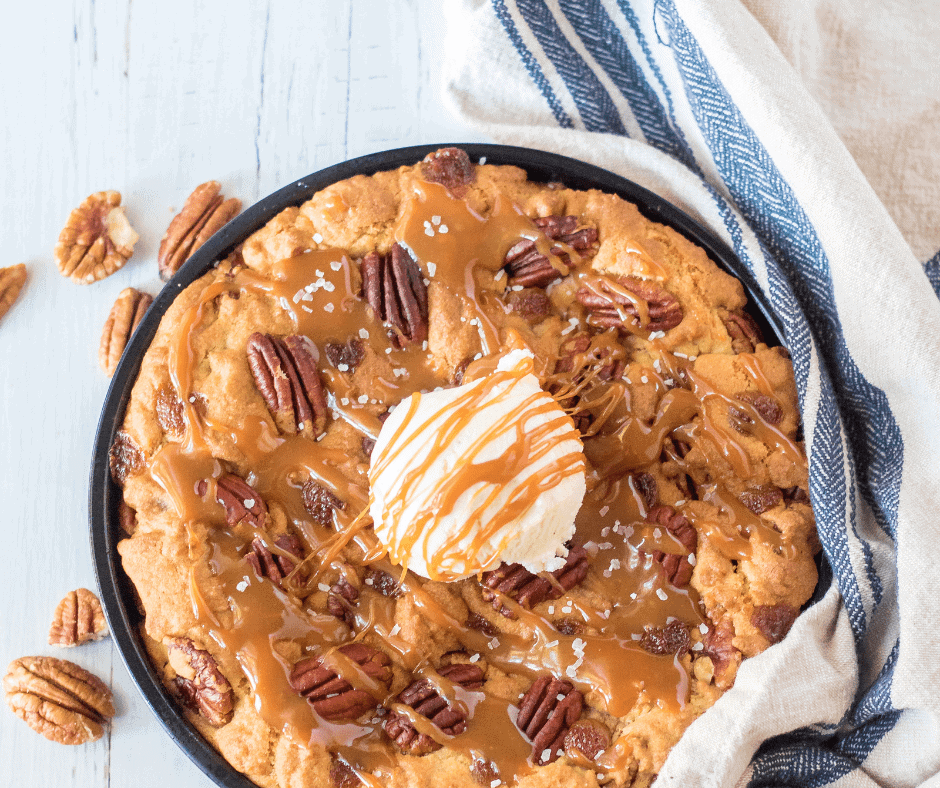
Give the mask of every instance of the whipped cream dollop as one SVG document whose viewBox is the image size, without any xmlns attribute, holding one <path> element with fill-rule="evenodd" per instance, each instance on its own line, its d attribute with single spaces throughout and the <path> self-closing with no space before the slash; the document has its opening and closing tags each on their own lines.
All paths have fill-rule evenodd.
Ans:
<svg viewBox="0 0 940 788">
<path fill-rule="evenodd" d="M 501 562 L 522 564 L 531 572 L 559 569 L 567 552 L 563 545 L 574 534 L 575 522 L 586 489 L 583 447 L 572 420 L 547 392 L 543 391 L 533 371 L 533 355 L 527 351 L 513 350 L 500 360 L 494 373 L 455 388 L 413 395 L 398 405 L 384 423 L 373 450 L 369 472 L 372 500 L 370 508 L 376 536 L 387 547 L 391 561 L 429 579 L 451 581 L 496 568 Z"/>
</svg>

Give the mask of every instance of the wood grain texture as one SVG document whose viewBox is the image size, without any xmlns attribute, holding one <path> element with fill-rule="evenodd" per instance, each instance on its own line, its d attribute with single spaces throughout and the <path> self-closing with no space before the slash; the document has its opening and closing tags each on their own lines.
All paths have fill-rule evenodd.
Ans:
<svg viewBox="0 0 940 788">
<path fill-rule="evenodd" d="M 3 97 L 0 221 L 4 266 L 25 261 L 30 276 L 20 298 L 0 324 L 0 499 L 5 502 L 0 527 L 8 560 L 0 579 L 0 664 L 28 654 L 54 654 L 45 641 L 55 606 L 67 591 L 83 586 L 95 588 L 87 526 L 88 473 L 93 436 L 108 382 L 95 363 L 100 330 L 118 293 L 129 285 L 156 295 L 160 287 L 155 256 L 167 224 L 195 185 L 212 178 L 221 181 L 225 195 L 240 197 L 246 205 L 304 175 L 353 156 L 404 145 L 480 138 L 448 117 L 440 102 L 436 68 L 443 40 L 437 4 L 431 0 L 283 2 L 211 1 L 58 0 L 52 3 L 16 3 L 7 10 L 9 36 L 0 51 Z M 111 684 L 119 713 L 108 735 L 96 744 L 66 748 L 40 738 L 6 709 L 0 710 L 0 757 L 5 785 L 70 788 L 204 786 L 211 784 L 171 741 L 153 718 L 108 639 L 70 651 L 66 656 Z M 51 252 L 69 211 L 93 191 L 111 188 L 121 190 L 131 223 L 141 236 L 133 258 L 123 270 L 97 284 L 82 288 L 58 275 Z"/>
</svg>

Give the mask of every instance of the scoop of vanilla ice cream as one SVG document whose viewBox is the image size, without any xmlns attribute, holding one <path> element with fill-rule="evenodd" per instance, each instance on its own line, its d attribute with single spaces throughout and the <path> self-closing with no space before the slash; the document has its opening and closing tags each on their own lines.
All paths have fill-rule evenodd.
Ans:
<svg viewBox="0 0 940 788">
<path fill-rule="evenodd" d="M 566 554 L 564 543 L 573 535 L 575 519 L 586 489 L 583 447 L 572 420 L 542 387 L 533 372 L 533 355 L 517 349 L 504 356 L 492 374 L 454 388 L 415 395 L 399 404 L 385 421 L 372 452 L 369 474 L 372 497 L 370 511 L 377 537 L 387 547 L 392 561 L 428 578 L 449 582 L 497 567 L 501 562 L 521 564 L 532 572 L 559 569 Z"/>
</svg>

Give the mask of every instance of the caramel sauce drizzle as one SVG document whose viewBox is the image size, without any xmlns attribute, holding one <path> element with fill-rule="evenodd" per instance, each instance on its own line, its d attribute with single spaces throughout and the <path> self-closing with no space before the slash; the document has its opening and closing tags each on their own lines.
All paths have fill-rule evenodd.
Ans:
<svg viewBox="0 0 940 788">
<path fill-rule="evenodd" d="M 215 299 L 228 293 L 274 300 L 317 348 L 333 414 L 374 439 L 380 429 L 376 405 L 396 405 L 413 394 L 398 434 L 415 415 L 422 393 L 443 384 L 420 347 L 397 348 L 358 292 L 359 273 L 343 249 L 318 249 L 278 262 L 269 278 L 244 269 L 208 285 L 181 317 L 166 354 L 170 380 L 182 404 L 186 431 L 180 443 L 164 442 L 147 466 L 194 540 L 193 522 L 208 525 L 209 566 L 232 616 L 215 615 L 192 572 L 190 588 L 196 619 L 208 638 L 235 655 L 251 687 L 255 709 L 272 728 L 310 746 L 318 745 L 342 756 L 369 786 L 380 786 L 398 760 L 382 730 L 380 716 L 345 724 L 324 720 L 289 686 L 288 676 L 297 652 L 321 655 L 333 670 L 450 750 L 492 763 L 505 783 L 531 772 L 531 744 L 516 726 L 517 701 L 465 689 L 442 678 L 395 626 L 396 601 L 362 588 L 353 616 L 354 638 L 378 638 L 397 663 L 417 677 L 427 677 L 443 698 L 467 713 L 467 731 L 452 738 L 402 703 L 335 649 L 350 639 L 346 625 L 255 575 L 244 556 L 254 535 L 226 528 L 223 507 L 215 501 L 215 481 L 224 469 L 211 452 L 210 432 L 231 439 L 250 471 L 246 479 L 270 505 L 279 506 L 307 544 L 312 584 L 354 542 L 361 552 L 360 562 L 393 571 L 408 550 L 422 549 L 436 576 L 445 580 L 454 568 L 430 555 L 421 533 L 434 514 L 428 511 L 411 524 L 402 548 L 387 558 L 370 528 L 366 471 L 344 454 L 299 436 L 282 436 L 268 417 L 241 417 L 237 424 L 214 423 L 196 409 L 194 337 Z M 648 424 L 632 413 L 630 389 L 621 381 L 603 381 L 590 375 L 564 395 L 578 394 L 596 418 L 584 438 L 584 454 L 557 459 L 546 474 L 529 480 L 493 521 L 481 518 L 495 493 L 472 514 L 447 550 L 469 539 L 468 551 L 477 552 L 531 505 L 541 491 L 588 467 L 588 490 L 576 521 L 576 539 L 589 550 L 593 567 L 584 584 L 587 590 L 618 601 L 603 609 L 565 595 L 533 612 L 504 597 L 524 634 L 502 633 L 493 638 L 465 626 L 437 603 L 413 573 L 402 573 L 400 588 L 428 620 L 455 633 L 467 652 L 508 673 L 533 677 L 546 671 L 571 681 L 595 707 L 623 717 L 641 700 L 667 709 L 682 708 L 690 698 L 689 672 L 679 657 L 651 655 L 638 645 L 644 630 L 678 619 L 692 629 L 704 623 L 696 593 L 666 583 L 651 551 L 684 554 L 685 548 L 665 530 L 645 522 L 646 504 L 629 474 L 655 463 L 668 436 L 715 445 L 740 478 L 748 478 L 752 467 L 741 441 L 709 413 L 708 403 L 732 404 L 748 413 L 752 433 L 793 460 L 803 461 L 801 448 L 747 404 L 727 397 L 685 361 L 650 340 L 649 346 L 668 368 L 664 373 L 648 370 L 660 400 L 656 415 Z M 494 370 L 496 354 L 507 341 L 497 327 L 502 303 L 485 276 L 501 269 L 507 250 L 521 238 L 528 238 L 562 271 L 551 241 L 508 200 L 500 196 L 485 217 L 438 184 L 418 182 L 394 235 L 413 252 L 428 280 L 456 295 L 475 321 L 483 354 L 466 379 L 479 382 L 461 396 L 460 407 L 470 410 L 499 385 L 514 385 L 522 373 Z M 434 509 L 449 513 L 466 489 L 479 483 L 497 485 L 552 449 L 560 424 L 576 432 L 568 415 L 531 429 L 508 415 L 495 426 L 494 433 L 516 433 L 513 449 L 497 461 L 473 463 L 493 435 L 483 436 L 472 445 L 465 465 L 441 486 Z M 706 519 L 690 502 L 680 507 L 701 534 L 730 557 L 749 558 L 755 539 L 789 551 L 781 536 L 717 482 L 701 494 L 720 514 Z M 325 343 L 359 337 L 398 371 L 371 392 L 359 392 L 351 376 L 325 362 Z M 336 514 L 336 532 L 312 521 L 303 506 L 301 488 L 313 478 L 348 505 Z M 433 434 L 425 465 L 461 428 L 466 419 L 458 409 L 438 422 L 419 425 Z M 603 280 L 637 307 L 638 322 L 623 313 L 625 329 L 646 341 L 647 303 L 630 291 Z M 624 352 L 614 333 L 596 334 L 591 348 L 612 361 Z M 617 769 L 628 756 L 616 742 L 594 765 L 599 772 Z M 403 478 L 393 506 L 400 510 L 423 471 L 419 467 Z M 582 269 L 578 252 L 565 248 L 582 285 L 596 290 L 601 279 Z M 740 357 L 762 393 L 773 393 L 755 357 Z M 665 270 L 640 248 L 635 250 L 647 274 L 665 278 Z M 584 634 L 566 636 L 555 627 L 561 618 L 583 622 Z M 530 414 L 552 413 L 553 401 L 533 396 Z M 663 378 L 681 375 L 691 388 L 671 388 Z M 402 451 L 399 445 L 379 461 L 380 472 Z"/>
</svg>

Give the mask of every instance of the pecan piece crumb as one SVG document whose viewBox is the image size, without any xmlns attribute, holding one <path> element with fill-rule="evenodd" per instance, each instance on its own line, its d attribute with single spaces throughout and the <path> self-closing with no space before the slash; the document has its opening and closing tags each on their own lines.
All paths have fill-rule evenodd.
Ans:
<svg viewBox="0 0 940 788">
<path fill-rule="evenodd" d="M 666 528 L 686 549 L 690 554 L 694 554 L 698 544 L 698 536 L 697 532 L 684 515 L 677 513 L 672 506 L 660 505 L 650 509 L 646 517 L 647 521 Z M 653 558 L 662 565 L 664 574 L 670 583 L 679 588 L 687 586 L 692 576 L 693 567 L 689 560 L 689 555 L 680 555 L 665 553 L 661 551 L 652 551 Z"/>
<path fill-rule="evenodd" d="M 640 639 L 639 643 L 642 648 L 649 653 L 660 656 L 677 654 L 682 655 L 688 651 L 690 646 L 690 639 L 688 627 L 682 622 L 676 619 L 672 619 L 663 627 L 646 626 Z"/>
<path fill-rule="evenodd" d="M 13 712 L 34 730 L 50 740 L 61 744 L 76 745 L 100 739 L 104 731 L 103 726 L 115 713 L 112 693 L 98 677 L 69 661 L 50 657 L 33 656 L 20 658 L 10 663 L 3 684 L 7 703 Z"/>
<path fill-rule="evenodd" d="M 784 603 L 773 605 L 756 605 L 750 621 L 767 639 L 772 644 L 778 643 L 784 639 L 792 626 L 799 613 L 797 608 Z"/>
<path fill-rule="evenodd" d="M 135 474 L 145 465 L 145 459 L 142 452 L 127 432 L 119 430 L 109 451 L 109 464 L 112 480 L 122 487 L 127 477 Z"/>
<path fill-rule="evenodd" d="M 181 211 L 171 222 L 161 242 L 158 254 L 158 263 L 161 280 L 167 281 L 194 252 L 198 249 L 213 235 L 241 211 L 241 201 L 235 198 L 226 200 L 221 194 L 221 185 L 215 181 L 209 181 L 198 186 L 187 198 Z"/>
<path fill-rule="evenodd" d="M 421 164 L 421 174 L 425 181 L 442 184 L 453 197 L 460 198 L 465 194 L 470 185 L 475 181 L 476 173 L 467 153 L 460 148 L 453 147 L 440 149 L 428 154 Z"/>
<path fill-rule="evenodd" d="M 752 407 L 759 417 L 768 424 L 773 425 L 779 424 L 783 417 L 783 411 L 778 401 L 774 398 L 766 395 L 753 392 L 743 392 L 735 396 L 735 399 Z M 754 421 L 748 410 L 731 404 L 729 408 L 729 419 L 732 427 L 743 434 L 747 434 L 749 430 L 748 425 L 752 425 Z"/>
<path fill-rule="evenodd" d="M 319 483 L 311 479 L 306 482 L 302 489 L 303 506 L 309 515 L 319 524 L 328 527 L 332 527 L 334 520 L 334 510 L 345 510 L 347 504 Z"/>
<path fill-rule="evenodd" d="M 233 691 L 228 681 L 220 671 L 214 657 L 208 651 L 197 648 L 191 639 L 177 637 L 166 640 L 170 665 L 176 674 L 172 681 L 172 688 L 183 703 L 196 711 L 214 727 L 221 727 L 231 720 L 233 709 Z"/>
<path fill-rule="evenodd" d="M 564 739 L 569 729 L 581 716 L 583 705 L 582 693 L 574 689 L 572 684 L 544 674 L 533 683 L 520 702 L 517 725 L 533 743 L 532 758 L 535 763 L 543 765 L 553 762 L 563 753 Z"/>
<path fill-rule="evenodd" d="M 11 266 L 0 268 L 0 319 L 6 314 L 18 297 L 27 277 L 27 270 L 25 264 L 21 263 Z"/>
<path fill-rule="evenodd" d="M 225 509 L 227 524 L 232 527 L 244 521 L 257 529 L 263 526 L 268 514 L 266 504 L 258 493 L 241 478 L 233 474 L 224 474 L 217 480 L 216 489 L 216 496 L 217 502 L 223 505 Z"/>
<path fill-rule="evenodd" d="M 326 394 L 317 369 L 315 358 L 306 337 L 295 334 L 281 338 L 255 332 L 249 338 L 246 351 L 250 369 L 256 385 L 279 429 L 286 434 L 301 434 L 309 438 L 317 438 L 325 431 L 328 411 Z"/>
<path fill-rule="evenodd" d="M 466 729 L 467 721 L 465 713 L 458 708 L 450 706 L 438 693 L 429 679 L 419 679 L 411 684 L 398 695 L 398 702 L 408 706 L 431 722 L 446 735 L 457 736 Z M 411 755 L 423 755 L 440 749 L 441 745 L 430 736 L 417 730 L 406 715 L 392 711 L 383 724 L 384 731 L 398 746 L 401 750 Z M 476 664 L 457 663 L 439 668 L 438 675 L 467 690 L 477 690 L 483 686 L 483 670 Z"/>
<path fill-rule="evenodd" d="M 630 276 L 600 277 L 595 288 L 583 287 L 576 292 L 576 299 L 590 311 L 589 324 L 598 328 L 622 328 L 631 323 L 650 332 L 671 330 L 683 320 L 684 312 L 678 300 L 669 292 L 653 282 Z M 642 319 L 636 300 L 645 305 L 646 319 Z"/>
<path fill-rule="evenodd" d="M 364 580 L 365 584 L 372 588 L 385 597 L 394 599 L 399 598 L 402 594 L 400 585 L 393 576 L 386 572 L 369 567 L 366 571 Z"/>
<path fill-rule="evenodd" d="M 342 575 L 330 588 L 327 597 L 327 609 L 330 614 L 343 621 L 348 626 L 352 629 L 355 619 L 354 606 L 359 596 L 359 589 Z"/>
<path fill-rule="evenodd" d="M 495 570 L 483 574 L 482 596 L 484 600 L 492 603 L 494 608 L 507 618 L 516 618 L 510 607 L 504 605 L 500 595 L 508 596 L 525 608 L 530 608 L 546 600 L 559 598 L 583 580 L 588 571 L 588 560 L 586 550 L 579 545 L 571 545 L 564 566 L 551 573 L 554 583 L 545 578 L 530 572 L 520 564 L 503 564 Z"/>
<path fill-rule="evenodd" d="M 261 538 L 256 537 L 251 543 L 251 550 L 247 552 L 245 558 L 259 577 L 266 577 L 283 590 L 285 579 L 293 573 L 297 566 L 297 562 L 303 559 L 303 547 L 298 537 L 292 534 L 282 534 L 274 539 L 274 545 L 276 549 L 272 551 Z M 298 578 L 297 586 L 302 585 L 306 578 Z"/>
<path fill-rule="evenodd" d="M 103 191 L 92 194 L 78 207 L 72 211 L 60 235 L 54 251 L 57 266 L 63 275 L 80 284 L 91 284 L 112 274 L 124 266 L 132 254 L 139 236 L 131 227 L 121 206 L 121 194 L 116 191 Z"/>
<path fill-rule="evenodd" d="M 512 246 L 506 254 L 504 260 L 504 266 L 509 276 L 509 284 L 527 287 L 545 287 L 568 273 L 571 262 L 570 254 L 560 245 L 552 246 L 549 253 L 556 258 L 562 268 L 556 268 L 547 256 L 538 251 L 536 240 L 523 238 Z M 534 223 L 548 238 L 583 253 L 593 252 L 598 239 L 598 231 L 592 227 L 579 227 L 578 216 L 551 216 L 534 219 Z"/>
<path fill-rule="evenodd" d="M 304 658 L 294 665 L 289 678 L 290 686 L 309 701 L 318 715 L 331 722 L 354 720 L 378 706 L 380 701 L 365 690 L 356 688 L 331 667 L 323 664 L 323 657 L 317 656 Z M 356 642 L 340 646 L 337 650 L 342 656 L 355 663 L 363 673 L 382 687 L 384 693 L 392 681 L 391 661 L 385 653 L 365 644 Z"/>
<path fill-rule="evenodd" d="M 98 357 L 99 365 L 109 377 L 113 376 L 119 361 L 131 337 L 153 301 L 153 296 L 131 287 L 121 291 L 114 303 L 103 328 Z"/>
<path fill-rule="evenodd" d="M 108 629 L 100 601 L 94 593 L 84 588 L 80 588 L 66 595 L 60 602 L 55 611 L 48 638 L 49 645 L 68 647 L 78 646 L 91 641 L 98 640 L 108 635 Z"/>
<path fill-rule="evenodd" d="M 771 509 L 782 503 L 784 499 L 783 491 L 776 487 L 769 485 L 759 487 L 749 488 L 742 492 L 738 497 L 745 507 L 755 514 L 759 515 L 770 509 Z"/>
<path fill-rule="evenodd" d="M 340 371 L 354 373 L 364 357 L 365 353 L 364 345 L 359 338 L 351 338 L 344 343 L 328 342 L 325 347 L 325 353 L 330 363 Z"/>
<path fill-rule="evenodd" d="M 387 255 L 381 255 L 374 251 L 365 256 L 360 263 L 364 298 L 374 311 L 377 318 L 392 327 L 392 342 L 398 347 L 403 347 L 409 343 L 421 344 L 428 336 L 428 293 L 423 274 L 417 263 L 403 247 L 396 242 Z"/>
<path fill-rule="evenodd" d="M 761 331 L 755 320 L 747 313 L 739 310 L 727 314 L 723 319 L 724 324 L 731 340 L 732 348 L 736 354 L 747 353 L 753 353 L 757 345 L 763 343 L 764 339 Z"/>
<path fill-rule="evenodd" d="M 569 729 L 564 738 L 564 747 L 566 755 L 570 758 L 576 758 L 580 756 L 592 762 L 610 746 L 611 739 L 609 730 L 599 722 L 591 719 L 583 719 L 574 723 Z"/>
</svg>

